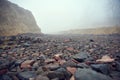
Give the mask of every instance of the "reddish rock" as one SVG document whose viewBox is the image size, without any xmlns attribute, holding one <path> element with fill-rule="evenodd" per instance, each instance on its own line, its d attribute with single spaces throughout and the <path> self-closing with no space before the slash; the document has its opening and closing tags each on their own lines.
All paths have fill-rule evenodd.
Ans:
<svg viewBox="0 0 120 80">
<path fill-rule="evenodd" d="M 57 61 L 61 60 L 61 58 L 62 54 L 56 54 L 56 56 L 55 54 L 53 58 Z"/>
<path fill-rule="evenodd" d="M 77 69 L 74 67 L 67 67 L 67 71 L 68 71 L 72 74 L 74 74 L 75 73 Z"/>
<path fill-rule="evenodd" d="M 26 68 L 30 69 L 34 63 L 36 61 L 32 60 L 27 60 L 23 62 L 20 67 L 23 69 Z"/>
</svg>

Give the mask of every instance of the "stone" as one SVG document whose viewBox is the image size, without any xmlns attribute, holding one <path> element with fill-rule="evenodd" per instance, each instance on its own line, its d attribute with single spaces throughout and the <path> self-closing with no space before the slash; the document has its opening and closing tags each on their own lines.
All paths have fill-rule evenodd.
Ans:
<svg viewBox="0 0 120 80">
<path fill-rule="evenodd" d="M 110 70 L 110 66 L 107 64 L 92 64 L 91 67 L 92 69 L 98 72 L 108 75 Z"/>
<path fill-rule="evenodd" d="M 62 66 L 63 67 L 76 67 L 77 63 L 76 64 L 73 60 L 69 60 L 65 62 Z"/>
<path fill-rule="evenodd" d="M 34 64 L 34 60 L 28 60 L 24 61 L 21 65 L 20 68 L 25 69 L 23 68 L 28 69 L 32 68 L 32 66 L 30 66 Z"/>
<path fill-rule="evenodd" d="M 5 75 L 0 76 L 0 80 L 13 80 L 9 75 L 3 74 Z"/>
<path fill-rule="evenodd" d="M 90 69 L 80 69 L 80 68 L 75 72 L 74 77 L 75 75 L 75 80 L 113 80 L 111 78 L 107 76 L 100 73 L 98 73 Z"/>
<path fill-rule="evenodd" d="M 33 71 L 27 71 L 23 72 L 19 72 L 17 75 L 17 76 L 19 79 L 20 80 L 29 80 L 31 78 L 35 78 L 37 76 L 35 72 Z"/>
<path fill-rule="evenodd" d="M 116 60 L 116 70 L 120 72 L 120 62 L 117 62 Z"/>
<path fill-rule="evenodd" d="M 55 54 L 53 58 L 57 61 L 61 60 L 61 58 L 62 54 Z"/>
<path fill-rule="evenodd" d="M 92 57 L 86 52 L 81 52 L 73 56 L 73 60 L 74 59 L 79 62 L 83 62 L 89 59 L 90 58 Z"/>
<path fill-rule="evenodd" d="M 43 66 L 46 67 L 48 69 L 52 71 L 54 71 L 60 68 L 59 64 L 55 63 L 57 64 L 50 64 Z"/>
<path fill-rule="evenodd" d="M 38 75 L 34 80 L 49 80 L 49 78 L 45 76 Z"/>
<path fill-rule="evenodd" d="M 112 71 L 110 75 L 113 79 L 114 80 L 120 80 L 120 72 L 116 71 Z"/>
<path fill-rule="evenodd" d="M 107 55 L 103 55 L 105 56 L 102 56 L 102 58 L 95 61 L 98 62 L 113 62 L 115 60 L 111 58 Z"/>
<path fill-rule="evenodd" d="M 68 72 L 69 71 L 72 75 L 73 74 L 76 72 L 77 68 L 73 67 L 68 67 L 66 68 Z"/>
<path fill-rule="evenodd" d="M 53 59 L 46 59 L 45 62 L 47 64 L 54 63 L 56 61 Z"/>
<path fill-rule="evenodd" d="M 75 66 L 78 68 L 89 68 L 91 67 L 86 64 L 84 63 L 79 63 Z"/>
<path fill-rule="evenodd" d="M 3 75 L 7 73 L 8 71 L 8 69 L 0 69 L 0 75 Z"/>
<path fill-rule="evenodd" d="M 64 79 L 69 80 L 72 75 L 71 73 L 64 68 L 60 68 L 56 70 L 56 72 L 60 72 L 64 74 Z"/>
<path fill-rule="evenodd" d="M 48 72 L 47 76 L 50 80 L 53 79 L 58 78 L 59 80 L 64 79 L 65 79 L 64 73 L 52 71 L 50 72 Z"/>
</svg>

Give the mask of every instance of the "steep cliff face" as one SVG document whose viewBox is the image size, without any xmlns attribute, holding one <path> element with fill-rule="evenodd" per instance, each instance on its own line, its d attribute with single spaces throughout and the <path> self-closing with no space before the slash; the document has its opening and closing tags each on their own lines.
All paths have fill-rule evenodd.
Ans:
<svg viewBox="0 0 120 80">
<path fill-rule="evenodd" d="M 37 24 L 36 23 L 36 22 L 31 12 L 22 8 L 17 5 L 10 2 L 6 0 L 0 0 L 0 36 L 3 36 L 16 35 L 20 33 L 39 33 L 41 32 Z"/>
</svg>

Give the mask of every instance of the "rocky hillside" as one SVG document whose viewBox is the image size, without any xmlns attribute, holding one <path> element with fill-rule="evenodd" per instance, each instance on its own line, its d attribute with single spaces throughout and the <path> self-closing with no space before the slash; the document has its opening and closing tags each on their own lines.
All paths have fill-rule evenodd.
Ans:
<svg viewBox="0 0 120 80">
<path fill-rule="evenodd" d="M 0 0 L 0 36 L 4 36 L 15 35 L 21 33 L 40 33 L 40 30 L 37 24 L 36 23 L 36 22 L 31 12 L 27 10 L 22 8 L 17 5 L 6 0 Z"/>
<path fill-rule="evenodd" d="M 102 27 L 100 28 L 96 28 L 82 29 L 75 29 L 67 31 L 63 31 L 62 33 L 69 34 L 111 34 L 118 33 L 119 35 L 120 31 L 120 27 Z"/>
</svg>

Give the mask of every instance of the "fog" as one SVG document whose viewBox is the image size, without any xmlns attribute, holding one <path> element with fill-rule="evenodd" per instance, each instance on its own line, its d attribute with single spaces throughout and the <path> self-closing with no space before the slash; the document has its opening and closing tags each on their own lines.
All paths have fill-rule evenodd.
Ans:
<svg viewBox="0 0 120 80">
<path fill-rule="evenodd" d="M 73 29 L 87 28 L 100 27 L 120 26 L 120 0 L 8 0 L 10 1 L 17 4 L 22 7 L 31 11 L 33 14 L 37 22 L 37 23 L 41 29 L 43 33 L 51 33 L 63 31 Z"/>
</svg>

